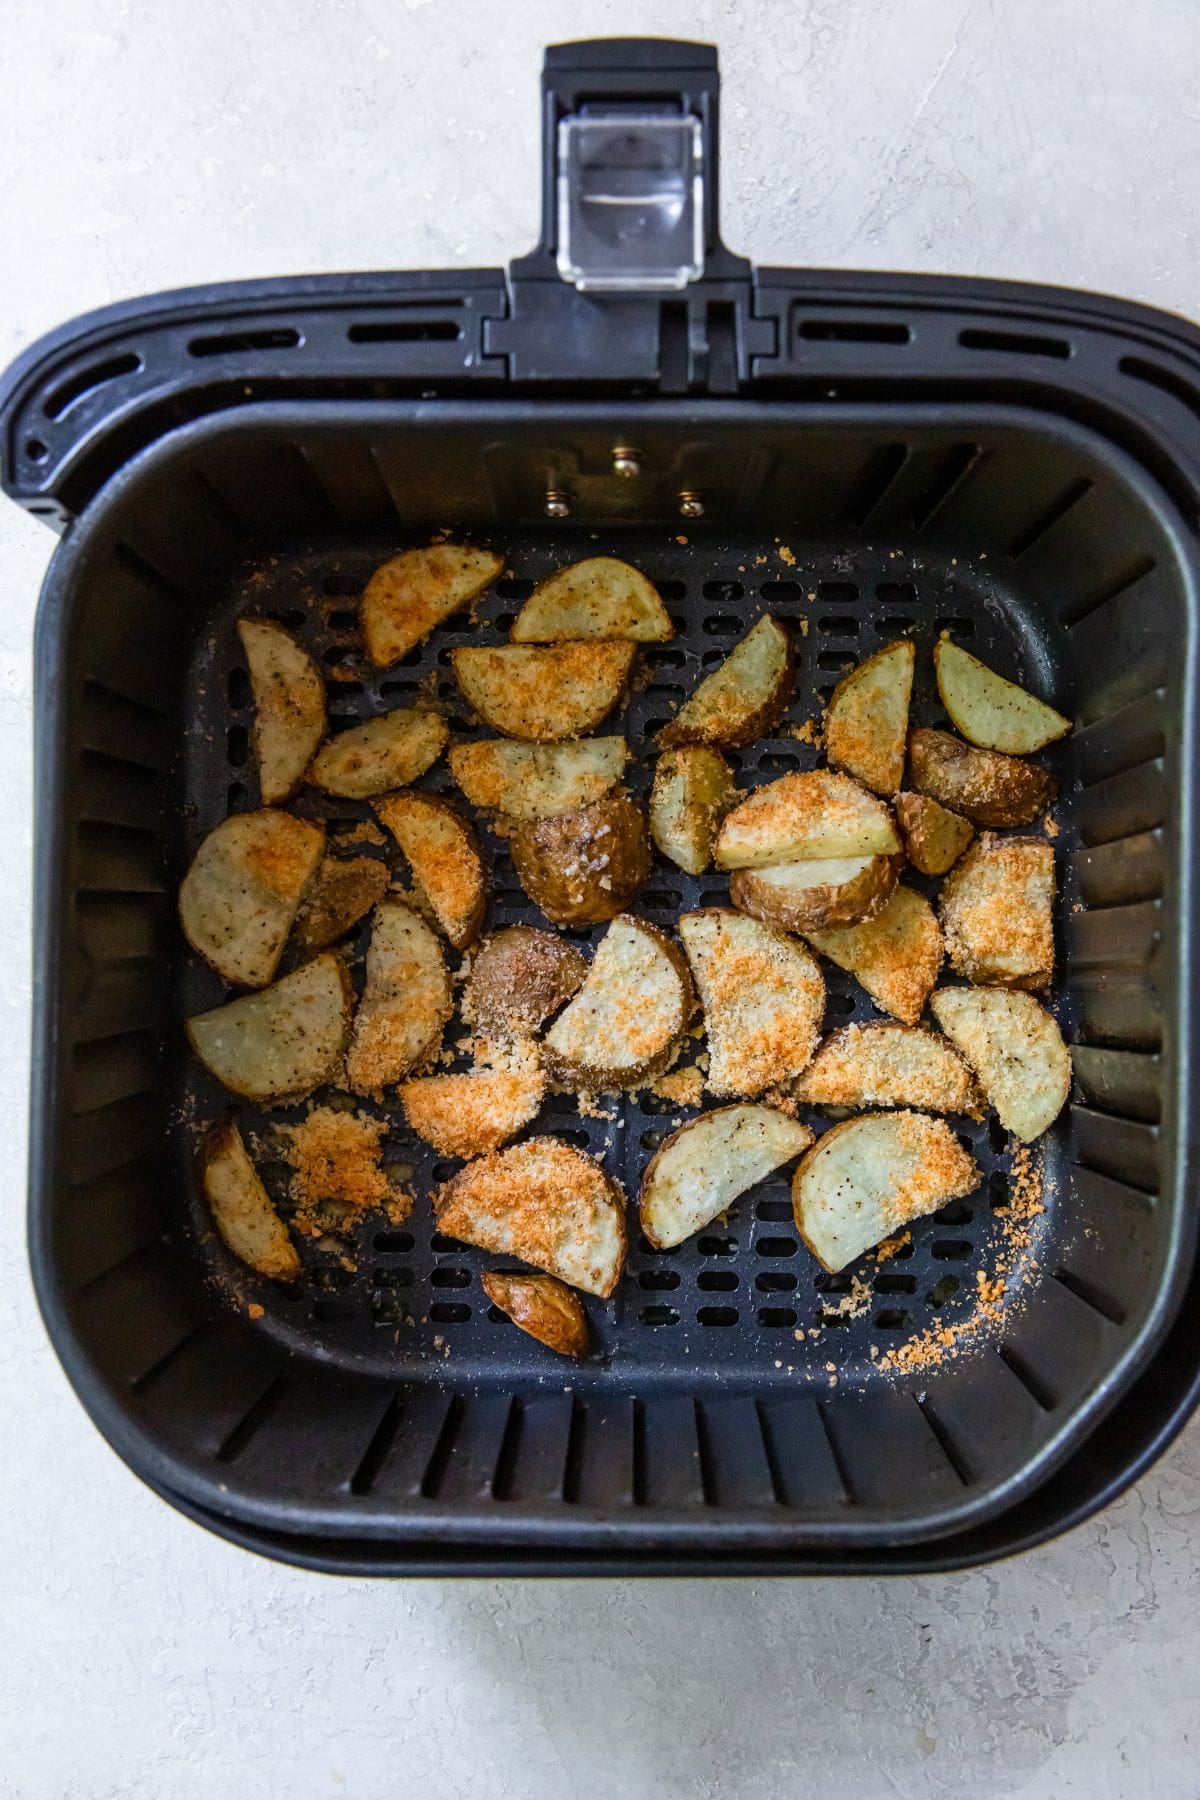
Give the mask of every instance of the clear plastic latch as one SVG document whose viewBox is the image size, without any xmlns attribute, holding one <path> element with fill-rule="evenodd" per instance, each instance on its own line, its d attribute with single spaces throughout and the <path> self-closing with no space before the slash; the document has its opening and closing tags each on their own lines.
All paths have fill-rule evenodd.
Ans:
<svg viewBox="0 0 1200 1800">
<path fill-rule="evenodd" d="M 558 272 L 582 291 L 624 292 L 679 289 L 700 278 L 704 269 L 704 172 L 701 122 L 691 115 L 594 111 L 568 117 L 559 122 L 557 144 Z"/>
</svg>

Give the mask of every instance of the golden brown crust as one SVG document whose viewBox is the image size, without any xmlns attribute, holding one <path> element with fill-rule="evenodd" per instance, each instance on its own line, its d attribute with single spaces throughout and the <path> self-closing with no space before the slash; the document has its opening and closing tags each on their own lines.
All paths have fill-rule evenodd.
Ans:
<svg viewBox="0 0 1200 1800">
<path fill-rule="evenodd" d="M 465 698 L 478 716 L 494 729 L 521 741 L 547 743 L 577 738 L 595 730 L 615 706 L 630 676 L 637 645 L 627 640 L 584 640 L 546 646 L 509 645 L 497 647 L 465 646 L 451 651 L 452 671 Z"/>
<path fill-rule="evenodd" d="M 940 927 L 928 900 L 911 888 L 899 883 L 884 907 L 870 919 L 856 926 L 806 934 L 812 946 L 853 975 L 877 1005 L 903 1022 L 915 1026 L 934 987 L 943 958 L 944 946 Z"/>
<path fill-rule="evenodd" d="M 293 936 L 297 950 L 305 957 L 313 955 L 344 935 L 381 899 L 389 884 L 389 872 L 386 865 L 377 858 L 363 856 L 346 858 L 326 855 L 321 863 L 316 880 L 297 916 Z"/>
<path fill-rule="evenodd" d="M 325 686 L 318 666 L 296 638 L 273 620 L 248 618 L 239 620 L 237 629 L 247 661 L 255 708 L 251 740 L 260 779 L 260 798 L 267 807 L 287 800 L 295 791 L 327 728 Z"/>
<path fill-rule="evenodd" d="M 535 1032 L 578 991 L 588 973 L 588 961 L 574 945 L 550 931 L 518 924 L 504 928 L 487 939 L 475 952 L 462 997 L 463 1022 L 487 1034 L 518 1036 Z"/>
<path fill-rule="evenodd" d="M 977 824 L 992 827 L 1007 827 L 1031 823 L 1054 799 L 1058 784 L 1049 772 L 1022 759 L 972 746 L 947 732 L 921 728 L 909 733 L 910 778 L 912 786 Z"/>
<path fill-rule="evenodd" d="M 473 825 L 453 804 L 440 796 L 407 790 L 381 797 L 372 803 L 374 811 L 398 843 L 411 869 L 413 878 L 444 934 L 456 948 L 465 949 L 479 933 L 486 910 L 487 890 L 485 873 Z"/>
<path fill-rule="evenodd" d="M 578 1296 L 555 1277 L 547 1275 L 505 1274 L 489 1271 L 481 1275 L 481 1287 L 492 1304 L 508 1314 L 513 1323 L 540 1343 L 562 1355 L 578 1358 L 587 1355 L 590 1339 L 586 1315 Z"/>
<path fill-rule="evenodd" d="M 645 885 L 651 870 L 650 840 L 644 810 L 622 789 L 614 789 L 591 805 L 546 819 L 523 822 L 512 835 L 511 846 L 512 863 L 526 895 L 556 924 L 605 923 L 627 908 Z"/>
<path fill-rule="evenodd" d="M 1045 840 L 1028 836 L 999 836 L 985 831 L 944 881 L 938 904 L 949 959 L 956 972 L 974 984 L 1038 990 L 1049 985 L 1054 973 L 1053 911 L 1056 885 L 1054 850 Z"/>
<path fill-rule="evenodd" d="M 750 1098 L 797 1076 L 812 1058 L 826 1001 L 825 983 L 818 963 L 802 942 L 777 928 L 724 908 L 708 908 L 680 916 L 679 927 L 703 1006 L 710 1061 L 708 1084 L 710 1093 Z"/>
<path fill-rule="evenodd" d="M 793 1088 L 795 1097 L 806 1104 L 861 1109 L 903 1106 L 931 1112 L 970 1113 L 979 1110 L 983 1100 L 966 1065 L 946 1038 L 935 1032 L 889 1020 L 850 1024 L 826 1037 L 808 1069 L 798 1079 Z"/>
<path fill-rule="evenodd" d="M 586 1005 L 594 975 L 603 982 L 603 971 L 597 972 L 595 961 L 581 990 L 550 1031 L 543 1048 L 550 1073 L 565 1086 L 596 1093 L 609 1093 L 642 1085 L 665 1071 L 674 1059 L 697 1004 L 687 960 L 679 946 L 649 921 L 624 915 L 613 922 L 609 934 L 626 927 L 625 940 L 629 945 L 630 933 L 647 941 L 655 958 L 662 958 L 657 971 L 645 968 L 642 975 L 663 974 L 674 979 L 665 1016 L 658 1016 L 643 988 L 631 987 L 632 969 L 614 971 L 616 989 L 600 996 L 605 1028 L 619 1039 L 624 1058 L 620 1063 L 589 1059 L 586 1054 L 573 1053 L 554 1041 L 556 1033 L 568 1038 L 574 1009 Z M 597 953 L 597 961 L 611 939 L 606 937 Z"/>
<path fill-rule="evenodd" d="M 265 1189 L 236 1124 L 228 1119 L 213 1124 L 203 1135 L 197 1148 L 198 1175 L 218 1232 L 231 1254 L 266 1278 L 292 1282 L 302 1274 L 301 1262 L 286 1228 Z"/>
<path fill-rule="evenodd" d="M 738 748 L 768 734 L 782 717 L 790 701 L 794 682 L 794 655 L 791 638 L 784 626 L 769 615 L 764 615 L 735 649 L 725 663 L 702 681 L 677 714 L 656 736 L 661 751 L 695 743 Z M 758 630 L 772 633 L 773 656 L 763 668 L 761 685 L 756 686 L 757 670 L 748 683 L 736 682 L 726 692 L 726 671 L 732 661 Z"/>
<path fill-rule="evenodd" d="M 374 1095 L 421 1067 L 439 1046 L 445 1025 L 453 1013 L 451 990 L 441 946 L 431 927 L 410 906 L 386 898 L 375 907 L 364 991 L 355 1019 L 347 1060 L 347 1078 L 354 1092 Z"/>
<path fill-rule="evenodd" d="M 203 839 L 180 886 L 178 907 L 181 926 L 189 945 L 229 982 L 260 989 L 272 982 L 295 917 L 317 878 L 325 842 L 325 827 L 270 808 L 227 817 Z"/>
<path fill-rule="evenodd" d="M 892 856 L 878 855 L 863 860 L 866 866 L 849 880 L 834 884 L 789 888 L 765 878 L 762 871 L 751 869 L 733 870 L 730 875 L 730 900 L 737 910 L 786 930 L 800 932 L 850 925 L 866 920 L 882 909 L 895 887 L 905 862 L 902 854 Z"/>
<path fill-rule="evenodd" d="M 628 639 L 641 642 L 665 642 L 674 636 L 674 628 L 656 589 L 640 571 L 622 560 L 598 555 L 557 570 L 538 585 L 512 624 L 512 643 L 556 642 L 589 639 Z"/>
<path fill-rule="evenodd" d="M 546 1084 L 536 1045 L 528 1042 L 486 1048 L 471 1072 L 420 1077 L 401 1083 L 398 1093 L 408 1126 L 442 1155 L 467 1159 L 498 1149 L 534 1118 L 544 1097 Z"/>
<path fill-rule="evenodd" d="M 401 553 L 376 569 L 363 593 L 359 616 L 369 656 L 377 666 L 388 666 L 426 639 L 440 622 L 479 595 L 501 573 L 503 557 L 468 545 L 443 543 Z"/>
<path fill-rule="evenodd" d="M 921 874 L 938 877 L 948 871 L 970 843 L 974 835 L 974 827 L 965 819 L 943 806 L 929 795 L 903 791 L 893 801 L 894 811 L 904 837 L 908 859 Z"/>
<path fill-rule="evenodd" d="M 902 639 L 885 646 L 848 672 L 835 687 L 826 711 L 824 737 L 828 763 L 844 770 L 876 793 L 889 797 L 897 791 L 903 778 L 909 709 L 916 649 L 911 640 Z"/>
<path fill-rule="evenodd" d="M 661 853 L 687 873 L 700 874 L 711 862 L 713 841 L 721 819 L 738 798 L 732 773 L 720 750 L 708 745 L 690 745 L 664 752 L 657 761 L 649 807 L 651 836 Z"/>
</svg>

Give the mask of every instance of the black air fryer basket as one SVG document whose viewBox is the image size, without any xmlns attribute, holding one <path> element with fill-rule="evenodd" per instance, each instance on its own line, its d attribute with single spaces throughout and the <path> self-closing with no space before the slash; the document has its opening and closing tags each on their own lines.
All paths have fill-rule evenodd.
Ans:
<svg viewBox="0 0 1200 1800">
<path fill-rule="evenodd" d="M 137 1474 L 193 1518 L 267 1554 L 336 1571 L 891 1571 L 964 1565 L 1040 1540 L 1098 1507 L 1143 1469 L 1191 1411 L 1200 1377 L 1189 1019 L 1194 1015 L 1200 333 L 1171 316 L 1089 295 L 1000 283 L 750 267 L 717 236 L 717 65 L 705 45 L 613 41 L 552 48 L 544 80 L 545 203 L 541 246 L 509 269 L 309 278 L 211 287 L 110 308 L 59 330 L 19 359 L 0 390 L 4 488 L 62 531 L 38 617 L 36 1014 L 30 1231 L 36 1285 L 50 1335 L 90 1416 Z M 1072 715 L 1077 730 L 1046 757 L 1061 779 L 1062 973 L 1055 1004 L 1074 1047 L 1076 1086 L 1045 1146 L 1044 1198 L 1019 1295 L 996 1328 L 919 1374 L 881 1374 L 875 1364 L 933 1319 L 961 1321 L 1004 1236 L 1010 1149 L 992 1121 L 962 1124 L 985 1178 L 976 1195 L 915 1228 L 905 1254 L 873 1267 L 865 1312 L 797 1244 L 784 1181 L 765 1183 L 709 1232 L 666 1254 L 633 1237 L 628 1273 L 610 1303 L 589 1303 L 599 1354 L 579 1367 L 559 1362 L 486 1307 L 477 1252 L 435 1233 L 427 1194 L 445 1170 L 397 1127 L 388 1155 L 412 1163 L 419 1203 L 402 1229 L 371 1219 L 346 1266 L 314 1254 L 294 1296 L 237 1268 L 206 1226 L 191 1167 L 196 1127 L 230 1103 L 185 1054 L 180 1020 L 226 992 L 179 936 L 173 894 L 198 841 L 229 810 L 258 803 L 247 751 L 248 689 L 233 622 L 247 608 L 283 619 L 326 664 L 335 726 L 401 703 L 432 676 L 448 694 L 449 646 L 503 640 L 516 604 L 549 568 L 598 549 L 631 559 L 657 583 L 677 624 L 672 644 L 651 647 L 625 720 L 643 793 L 654 727 L 766 607 L 793 627 L 799 662 L 794 728 L 854 661 L 903 631 L 915 635 L 923 670 L 942 627 Z M 355 597 L 379 560 L 443 527 L 504 550 L 508 571 L 479 611 L 381 674 L 357 654 Z M 677 1110 L 641 1094 L 608 1121 L 552 1098 L 539 1124 L 603 1155 L 630 1192 Z M 661 923 L 726 895 L 723 879 L 658 868 L 643 909 Z M 743 786 L 816 760 L 794 730 L 741 753 Z M 539 918 L 517 887 L 505 841 L 486 837 L 496 922 Z M 856 984 L 830 969 L 830 1026 L 871 1012 Z M 914 699 L 917 722 L 939 722 L 927 671 Z M 331 829 L 352 832 L 368 808 L 342 802 Z"/>
</svg>

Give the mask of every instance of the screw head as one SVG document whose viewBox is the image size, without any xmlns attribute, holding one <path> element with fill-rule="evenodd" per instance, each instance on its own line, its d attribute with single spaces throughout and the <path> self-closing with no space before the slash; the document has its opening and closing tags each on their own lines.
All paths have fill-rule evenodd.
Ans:
<svg viewBox="0 0 1200 1800">
<path fill-rule="evenodd" d="M 682 517 L 690 519 L 697 519 L 703 516 L 705 511 L 703 499 L 699 494 L 693 491 L 684 491 L 679 494 L 679 510 Z"/>
<path fill-rule="evenodd" d="M 568 497 L 562 490 L 552 489 L 546 491 L 544 505 L 544 512 L 549 518 L 560 519 L 568 517 L 570 512 L 570 505 Z"/>
<path fill-rule="evenodd" d="M 636 450 L 626 447 L 617 447 L 612 450 L 612 464 L 614 474 L 624 479 L 634 479 L 641 474 L 641 463 L 639 454 Z"/>
</svg>

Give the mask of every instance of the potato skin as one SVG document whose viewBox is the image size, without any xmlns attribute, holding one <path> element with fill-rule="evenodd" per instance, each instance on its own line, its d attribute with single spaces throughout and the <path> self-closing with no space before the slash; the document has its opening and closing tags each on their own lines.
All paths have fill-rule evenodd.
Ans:
<svg viewBox="0 0 1200 1800">
<path fill-rule="evenodd" d="M 614 790 L 592 804 L 550 818 L 522 823 L 510 840 L 513 866 L 527 895 L 552 922 L 568 925 L 606 922 L 625 910 L 644 886 L 651 871 L 650 839 L 644 811 L 624 790 Z"/>
<path fill-rule="evenodd" d="M 535 1032 L 578 991 L 586 977 L 589 964 L 577 948 L 556 934 L 524 924 L 502 928 L 477 949 L 464 991 L 462 1006 L 464 1022 L 484 1031 L 517 1036 Z"/>
<path fill-rule="evenodd" d="M 876 856 L 860 875 L 843 884 L 788 891 L 763 881 L 757 869 L 741 869 L 730 872 L 730 901 L 736 909 L 762 921 L 790 931 L 801 932 L 852 925 L 870 918 L 885 905 L 896 885 L 905 860 L 902 854 Z"/>
<path fill-rule="evenodd" d="M 922 728 L 909 733 L 910 785 L 977 824 L 994 828 L 1029 824 L 1054 799 L 1058 784 L 1054 777 L 1039 766 L 1005 754 L 977 748 L 946 732 Z"/>
<path fill-rule="evenodd" d="M 921 874 L 938 876 L 946 873 L 971 842 L 975 832 L 969 821 L 949 811 L 930 795 L 902 791 L 895 797 L 893 808 L 904 838 L 909 861 Z"/>
<path fill-rule="evenodd" d="M 775 619 L 774 624 L 784 635 L 786 642 L 783 663 L 770 690 L 760 695 L 751 709 L 718 725 L 690 724 L 677 718 L 668 722 L 657 735 L 657 746 L 662 751 L 693 745 L 707 744 L 715 747 L 736 748 L 751 744 L 770 733 L 786 711 L 792 696 L 795 677 L 794 646 L 790 635 Z"/>
<path fill-rule="evenodd" d="M 397 840 L 408 861 L 417 887 L 422 887 L 419 869 L 406 852 L 399 832 L 392 822 L 399 806 L 406 805 L 419 817 L 422 810 L 450 823 L 457 833 L 463 865 L 470 870 L 471 904 L 469 908 L 456 918 L 443 917 L 432 896 L 426 895 L 439 928 L 453 946 L 461 950 L 471 946 L 482 927 L 486 913 L 488 884 L 475 828 L 467 816 L 451 801 L 440 795 L 403 789 L 394 795 L 379 796 L 373 803 L 377 816 Z"/>
<path fill-rule="evenodd" d="M 489 1300 L 508 1315 L 518 1327 L 539 1342 L 561 1355 L 578 1358 L 587 1354 L 590 1342 L 587 1318 L 578 1296 L 557 1278 L 545 1274 L 507 1275 L 489 1271 L 481 1275 L 481 1285 Z"/>
</svg>

